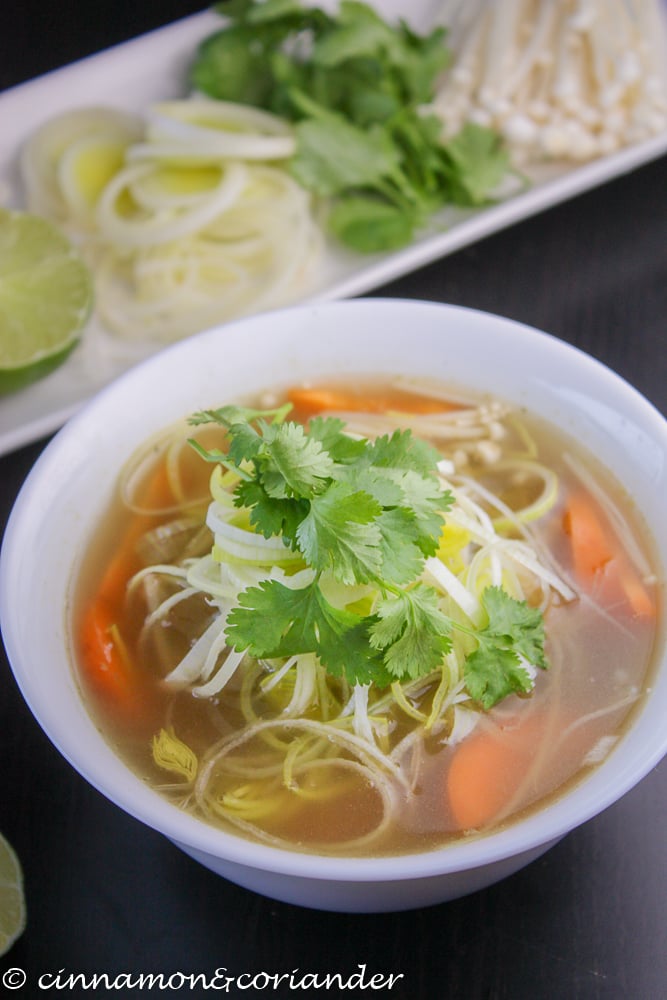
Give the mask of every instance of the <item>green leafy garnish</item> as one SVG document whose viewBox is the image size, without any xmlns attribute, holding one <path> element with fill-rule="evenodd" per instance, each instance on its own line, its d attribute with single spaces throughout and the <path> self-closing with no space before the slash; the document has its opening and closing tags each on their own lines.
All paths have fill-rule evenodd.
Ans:
<svg viewBox="0 0 667 1000">
<path fill-rule="evenodd" d="M 298 148 L 287 167 L 302 186 L 328 201 L 328 222 L 331 232 L 347 245 L 361 252 L 387 251 L 408 244 L 434 211 L 448 203 L 469 206 L 484 204 L 507 170 L 508 158 L 496 132 L 469 123 L 454 137 L 444 142 L 440 119 L 423 111 L 434 96 L 436 78 L 450 60 L 441 26 L 423 35 L 413 32 L 403 20 L 389 25 L 371 7 L 356 0 L 342 0 L 335 15 L 293 0 L 236 0 L 218 6 L 228 25 L 202 43 L 192 69 L 193 85 L 211 97 L 261 106 L 294 122 Z"/>
<path fill-rule="evenodd" d="M 544 669 L 547 665 L 544 650 L 544 626 L 541 611 L 511 598 L 501 587 L 487 587 L 482 596 L 482 602 L 488 616 L 488 624 L 474 634 L 478 644 L 477 649 L 466 658 L 465 667 L 466 685 L 471 696 L 486 708 L 490 708 L 511 692 L 526 693 L 531 690 L 532 684 L 531 678 L 522 661 Z"/>
<path fill-rule="evenodd" d="M 242 591 L 227 619 L 226 636 L 231 647 L 264 659 L 314 653 L 329 672 L 354 684 L 374 683 L 378 687 L 427 675 L 438 669 L 458 630 L 474 648 L 466 657 L 464 671 L 469 695 L 487 709 L 509 693 L 530 691 L 532 681 L 524 663 L 546 668 L 542 613 L 493 586 L 481 595 L 487 623 L 476 629 L 444 614 L 439 591 L 420 580 L 426 558 L 436 553 L 446 514 L 454 501 L 450 492 L 441 488 L 437 473 L 438 452 L 405 429 L 370 441 L 349 436 L 341 419 L 315 417 L 307 428 L 286 418 L 286 408 L 270 411 L 224 407 L 194 415 L 192 424 L 216 423 L 226 430 L 226 452 L 195 446 L 202 456 L 238 473 L 233 504 L 246 510 L 251 526 L 265 538 L 279 538 L 285 546 L 298 552 L 313 578 L 303 587 L 267 579 Z M 373 596 L 359 602 L 354 587 Z"/>
<path fill-rule="evenodd" d="M 370 642 L 373 648 L 383 650 L 387 668 L 392 676 L 404 679 L 414 679 L 437 668 L 442 660 L 443 655 L 451 649 L 450 620 L 438 609 L 438 596 L 434 589 L 423 584 L 418 584 L 411 589 L 389 597 L 380 602 L 377 611 L 377 619 L 370 628 Z"/>
</svg>

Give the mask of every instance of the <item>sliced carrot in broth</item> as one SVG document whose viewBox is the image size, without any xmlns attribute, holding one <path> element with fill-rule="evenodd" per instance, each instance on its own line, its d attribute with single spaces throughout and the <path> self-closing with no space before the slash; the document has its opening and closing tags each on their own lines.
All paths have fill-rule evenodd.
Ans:
<svg viewBox="0 0 667 1000">
<path fill-rule="evenodd" d="M 136 551 L 136 545 L 142 534 L 152 526 L 154 518 L 147 514 L 136 516 L 129 525 L 101 580 L 99 587 L 85 607 L 80 619 L 77 637 L 80 662 L 85 677 L 100 698 L 112 705 L 129 722 L 141 722 L 144 718 L 143 684 L 131 661 L 118 624 L 123 614 L 127 582 L 141 566 Z M 164 464 L 160 464 L 141 491 L 141 503 L 148 509 L 168 506 L 173 501 Z"/>
<path fill-rule="evenodd" d="M 526 720 L 516 719 L 502 727 L 473 732 L 454 749 L 452 759 L 446 773 L 446 798 L 455 822 L 463 830 L 485 827 L 501 814 L 510 802 L 530 768 L 545 721 L 542 714 L 531 713 Z"/>
<path fill-rule="evenodd" d="M 590 496 L 581 491 L 569 496 L 563 519 L 563 529 L 569 538 L 573 569 L 580 585 L 597 599 L 609 605 L 626 603 L 634 615 L 644 618 L 654 617 L 656 611 L 654 601 L 635 568 L 621 548 L 612 530 L 606 523 L 604 516 Z"/>
<path fill-rule="evenodd" d="M 567 507 L 563 519 L 563 527 L 571 542 L 571 549 L 574 569 L 581 580 L 591 579 L 597 573 L 603 570 L 606 564 L 614 558 L 614 551 L 610 544 L 607 534 L 603 527 L 598 513 L 589 497 L 582 493 L 574 493 L 568 499 Z"/>
<path fill-rule="evenodd" d="M 115 608 L 100 596 L 87 607 L 82 618 L 79 636 L 79 652 L 87 679 L 93 686 L 97 695 L 123 713 L 124 718 L 139 718 L 141 704 L 138 694 L 138 683 L 117 625 Z"/>
<path fill-rule="evenodd" d="M 396 411 L 415 414 L 432 414 L 446 412 L 460 408 L 459 404 L 399 389 L 391 390 L 369 387 L 357 390 L 352 388 L 332 386 L 320 386 L 316 387 L 293 387 L 287 392 L 288 399 L 294 405 L 296 417 L 305 420 L 320 413 L 331 411 L 336 412 L 386 413 L 392 411 Z"/>
</svg>

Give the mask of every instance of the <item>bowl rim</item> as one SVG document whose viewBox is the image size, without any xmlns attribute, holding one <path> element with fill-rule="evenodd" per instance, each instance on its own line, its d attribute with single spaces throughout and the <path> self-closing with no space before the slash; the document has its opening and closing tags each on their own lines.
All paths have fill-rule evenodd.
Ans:
<svg viewBox="0 0 667 1000">
<path fill-rule="evenodd" d="M 75 732 L 60 729 L 32 688 L 19 646 L 10 578 L 30 533 L 30 515 L 45 479 L 54 473 L 66 449 L 77 447 L 84 426 L 91 416 L 109 406 L 125 387 L 143 385 L 165 361 L 200 353 L 221 333 L 222 327 L 215 327 L 161 350 L 114 380 L 72 417 L 39 457 L 20 490 L 5 531 L 0 558 L 0 620 L 13 675 L 33 715 L 56 748 L 85 779 L 126 812 L 176 842 L 237 865 L 288 875 L 325 880 L 367 882 L 424 878 L 482 867 L 551 843 L 613 804 L 635 785 L 667 754 L 667 729 L 661 734 L 656 731 L 633 766 L 622 767 L 613 788 L 598 787 L 594 779 L 604 765 L 548 804 L 494 832 L 480 834 L 423 852 L 372 857 L 350 857 L 286 848 L 249 840 L 239 833 L 229 833 L 189 815 L 147 787 L 123 764 L 123 773 L 132 779 L 132 794 L 118 790 L 98 767 L 77 758 Z M 667 452 L 667 422 L 654 405 L 618 374 L 578 348 L 534 327 L 480 310 L 420 300 L 377 297 L 292 307 L 243 319 L 224 326 L 224 336 L 247 334 L 276 320 L 286 323 L 295 315 L 379 313 L 387 309 L 411 312 L 434 311 L 441 317 L 475 317 L 514 336 L 545 346 L 549 355 L 575 359 L 577 367 L 622 396 L 661 439 L 663 449 Z M 576 806 L 575 816 L 561 808 L 565 799 Z M 638 727 L 634 721 L 620 744 Z M 109 748 L 100 734 L 100 743 Z"/>
</svg>

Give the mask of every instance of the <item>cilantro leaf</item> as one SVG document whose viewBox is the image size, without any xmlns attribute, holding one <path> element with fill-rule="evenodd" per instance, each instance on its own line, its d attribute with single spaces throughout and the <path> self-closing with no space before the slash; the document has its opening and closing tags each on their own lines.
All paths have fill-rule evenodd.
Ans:
<svg viewBox="0 0 667 1000">
<path fill-rule="evenodd" d="M 426 479 L 410 471 L 399 474 L 396 480 L 403 492 L 403 505 L 412 509 L 419 532 L 419 545 L 424 555 L 434 555 L 437 550 L 444 522 L 443 513 L 451 506 L 452 498 L 450 493 L 441 491 L 430 479 Z"/>
<path fill-rule="evenodd" d="M 378 469 L 372 466 L 358 462 L 353 465 L 345 466 L 337 470 L 337 478 L 339 482 L 344 482 L 351 491 L 362 491 L 367 493 L 371 496 L 384 508 L 390 508 L 403 504 L 405 499 L 404 494 L 399 484 L 395 482 L 386 469 Z"/>
<path fill-rule="evenodd" d="M 284 24 L 288 24 L 293 28 L 298 29 L 307 26 L 307 18 L 304 18 L 304 9 L 300 0 L 262 0 L 261 4 L 254 3 L 253 0 L 240 0 L 239 13 L 247 19 L 253 25 L 279 21 Z M 230 6 L 226 2 L 222 8 L 222 12 L 227 14 Z M 231 0 L 232 4 L 239 1 L 239 0 Z"/>
<path fill-rule="evenodd" d="M 372 192 L 365 194 L 346 194 L 335 199 L 327 218 L 327 224 L 332 233 L 348 246 L 363 253 L 380 252 L 403 247 L 412 240 L 415 229 L 421 220 L 417 212 L 413 212 Z"/>
<path fill-rule="evenodd" d="M 318 654 L 320 660 L 330 673 L 339 677 L 345 677 L 350 684 L 373 684 L 379 688 L 384 688 L 390 685 L 395 679 L 386 668 L 382 652 L 371 648 L 369 641 L 369 628 L 372 618 L 364 617 L 342 634 L 339 640 L 319 649 Z"/>
<path fill-rule="evenodd" d="M 381 533 L 380 546 L 382 559 L 381 574 L 383 580 L 398 585 L 407 584 L 418 576 L 423 569 L 424 555 L 419 544 L 420 537 L 419 528 L 413 513 L 405 507 L 396 507 L 382 512 L 377 521 Z"/>
<path fill-rule="evenodd" d="M 482 595 L 482 602 L 488 616 L 488 624 L 475 635 L 479 647 L 465 659 L 464 673 L 469 694 L 487 709 L 512 692 L 527 693 L 532 689 L 532 680 L 521 659 L 544 670 L 548 665 L 544 649 L 544 626 L 543 617 L 539 609 L 532 608 L 525 602 L 515 600 L 500 587 L 493 586 L 486 588 Z"/>
<path fill-rule="evenodd" d="M 376 577 L 381 569 L 382 557 L 379 545 L 381 537 L 380 529 L 376 522 L 382 508 L 372 496 L 361 491 L 351 493 L 344 483 L 333 483 L 326 493 L 312 499 L 309 513 L 300 524 L 297 533 L 299 547 L 307 562 L 318 572 L 329 570 L 342 584 L 364 583 Z"/>
<path fill-rule="evenodd" d="M 192 83 L 196 89 L 214 98 L 272 108 L 280 98 L 277 92 L 275 57 L 290 37 L 311 30 L 320 33 L 332 22 L 329 16 L 319 9 L 306 7 L 298 0 L 226 0 L 225 4 L 217 4 L 216 8 L 226 21 L 226 26 L 206 38 L 200 45 L 190 73 Z"/>
<path fill-rule="evenodd" d="M 373 648 L 383 650 L 385 666 L 395 679 L 415 678 L 427 674 L 439 666 L 443 656 L 451 647 L 450 631 L 452 622 L 438 608 L 438 595 L 434 589 L 421 583 L 411 589 L 389 597 L 379 603 L 376 613 L 377 619 L 370 629 L 370 641 Z"/>
<path fill-rule="evenodd" d="M 436 466 L 440 456 L 432 446 L 414 437 L 409 430 L 397 430 L 390 436 L 380 437 L 370 444 L 366 459 L 376 473 L 381 472 L 401 489 L 401 499 L 398 503 L 412 512 L 418 529 L 418 543 L 424 556 L 436 553 L 443 522 L 443 515 L 453 502 L 451 493 L 441 489 L 435 475 Z"/>
<path fill-rule="evenodd" d="M 426 35 L 420 35 L 412 31 L 405 21 L 401 20 L 400 26 L 403 42 L 400 52 L 400 62 L 402 76 L 406 90 L 406 103 L 410 105 L 423 105 L 431 102 L 437 78 L 442 70 L 446 68 L 450 61 L 450 54 L 446 44 L 446 29 L 436 28 Z"/>
<path fill-rule="evenodd" d="M 263 106 L 270 97 L 272 85 L 272 75 L 268 48 L 264 44 L 258 47 L 251 28 L 240 25 L 231 25 L 207 37 L 200 45 L 191 73 L 192 84 L 197 90 L 214 98 Z"/>
<path fill-rule="evenodd" d="M 444 43 L 445 29 L 437 28 L 427 35 L 421 36 L 411 31 L 402 20 L 397 24 L 389 24 L 369 5 L 351 0 L 341 0 L 337 19 L 333 21 L 313 50 L 313 62 L 330 69 L 349 70 L 365 64 L 384 68 L 383 82 L 386 89 L 394 94 L 397 103 L 426 103 L 431 97 L 436 76 L 447 63 L 449 56 Z M 380 81 L 376 81 L 376 87 L 380 86 Z"/>
<path fill-rule="evenodd" d="M 539 609 L 530 607 L 525 601 L 515 600 L 499 586 L 486 587 L 481 600 L 490 619 L 483 634 L 502 640 L 511 641 L 514 649 L 534 665 L 544 669 L 547 665 L 544 649 L 545 638 L 543 617 Z"/>
<path fill-rule="evenodd" d="M 466 658 L 464 673 L 467 688 L 471 697 L 482 704 L 485 709 L 490 709 L 510 693 L 526 693 L 530 691 L 532 684 L 530 676 L 513 650 L 494 645 L 483 644 Z"/>
<path fill-rule="evenodd" d="M 489 194 L 502 180 L 508 168 L 508 155 L 498 136 L 488 129 L 473 123 L 467 123 L 444 147 L 451 164 L 450 177 L 452 200 L 461 204 L 474 206 L 483 204 L 489 200 Z"/>
<path fill-rule="evenodd" d="M 435 468 L 440 456 L 436 449 L 425 441 L 415 438 L 410 429 L 397 429 L 390 435 L 384 435 L 375 439 L 369 446 L 367 454 L 367 461 L 376 467 L 394 470 L 410 470 L 431 478 L 435 480 Z"/>
<path fill-rule="evenodd" d="M 218 424 L 226 428 L 230 428 L 233 424 L 247 422 L 259 415 L 261 411 L 252 410 L 248 408 L 232 405 L 228 405 L 215 409 L 211 409 L 199 411 L 190 416 L 188 421 L 189 425 L 198 426 L 213 423 Z"/>
<path fill-rule="evenodd" d="M 237 486 L 234 501 L 236 506 L 248 508 L 250 512 L 249 516 L 251 525 L 265 537 L 282 536 L 283 540 L 293 548 L 296 548 L 296 533 L 299 525 L 309 511 L 309 503 L 304 499 L 286 498 L 279 499 L 269 496 L 260 482 L 252 480 L 242 482 Z"/>
<path fill-rule="evenodd" d="M 388 125 L 394 142 L 401 151 L 403 168 L 407 180 L 419 197 L 423 213 L 435 211 L 449 197 L 452 171 L 452 160 L 447 156 L 446 149 L 441 142 L 442 124 L 435 115 L 416 114 L 412 108 L 401 108 L 392 118 Z"/>
<path fill-rule="evenodd" d="M 285 657 L 300 653 L 316 652 L 338 642 L 346 631 L 358 624 L 359 617 L 347 611 L 334 608 L 326 599 L 318 585 L 314 582 L 304 588 L 292 589 L 277 581 L 263 581 L 259 586 L 246 589 L 239 597 L 239 606 L 233 609 L 228 616 L 226 633 L 229 643 L 237 650 L 247 649 L 252 655 L 260 657 Z"/>
<path fill-rule="evenodd" d="M 365 452 L 367 445 L 365 440 L 356 439 L 344 432 L 345 424 L 340 418 L 316 416 L 309 419 L 308 432 L 310 437 L 320 442 L 322 448 L 328 452 L 335 463 L 352 463 Z"/>
<path fill-rule="evenodd" d="M 300 653 L 317 653 L 321 663 L 336 676 L 344 676 L 351 684 L 376 682 L 383 686 L 390 682 L 380 656 L 369 650 L 365 620 L 343 609 L 335 608 L 327 601 L 316 581 L 302 589 L 291 589 L 276 581 L 265 581 L 257 587 L 249 588 L 241 594 L 239 604 L 228 616 L 226 633 L 229 644 L 239 651 L 246 649 L 254 656 L 272 658 L 288 657 Z"/>
<path fill-rule="evenodd" d="M 343 2 L 340 7 L 338 23 L 317 42 L 313 49 L 313 61 L 322 66 L 333 67 L 352 59 L 363 57 L 375 57 L 392 44 L 393 34 L 387 24 L 370 9 L 361 4 L 354 5 Z"/>
<path fill-rule="evenodd" d="M 293 496 L 309 497 L 321 490 L 327 479 L 331 476 L 334 466 L 332 458 L 323 448 L 320 442 L 307 435 L 302 426 L 293 422 L 268 425 L 264 432 L 263 447 L 256 454 L 262 484 L 268 495 L 278 498 Z"/>
<path fill-rule="evenodd" d="M 262 443 L 262 433 L 268 425 L 265 420 L 271 416 L 276 424 L 281 422 L 288 411 L 289 405 L 283 406 L 273 410 L 261 410 L 233 405 L 229 405 L 213 410 L 200 411 L 189 417 L 189 423 L 194 426 L 199 426 L 212 423 L 217 424 L 228 431 L 229 449 L 227 454 L 216 449 L 208 450 L 196 442 L 191 442 L 201 455 L 209 461 L 223 461 L 223 464 L 233 464 L 238 468 L 243 461 L 250 461 L 257 455 Z M 256 430 L 252 425 L 252 421 L 258 421 L 260 430 Z"/>
<path fill-rule="evenodd" d="M 296 0 L 231 0 L 219 8 L 228 25 L 201 44 L 191 73 L 195 88 L 214 97 L 262 106 L 295 122 L 297 150 L 287 167 L 298 182 L 318 196 L 329 199 L 328 227 L 344 244 L 364 253 L 396 248 L 408 244 L 430 215 L 446 203 L 477 205 L 484 202 L 507 169 L 507 157 L 496 134 L 479 126 L 467 126 L 451 140 L 443 141 L 441 121 L 434 115 L 424 115 L 423 107 L 433 102 L 437 77 L 450 59 L 442 26 L 420 35 L 400 19 L 390 24 L 373 7 L 358 0 L 341 0 L 334 15 Z"/>
<path fill-rule="evenodd" d="M 256 458 L 262 447 L 262 436 L 254 429 L 250 423 L 233 423 L 229 429 L 229 458 L 239 468 L 244 461 L 250 461 Z"/>
<path fill-rule="evenodd" d="M 400 167 L 400 155 L 384 130 L 376 126 L 366 130 L 348 122 L 340 115 L 331 113 L 321 119 L 306 119 L 296 125 L 297 149 L 289 164 L 289 170 L 293 177 L 306 188 L 321 196 L 337 195 L 351 188 L 357 189 L 376 186 L 394 175 Z"/>
</svg>

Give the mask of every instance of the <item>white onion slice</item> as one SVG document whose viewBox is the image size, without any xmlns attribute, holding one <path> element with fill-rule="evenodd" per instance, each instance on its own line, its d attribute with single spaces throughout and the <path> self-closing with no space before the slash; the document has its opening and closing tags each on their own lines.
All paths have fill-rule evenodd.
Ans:
<svg viewBox="0 0 667 1000">
<path fill-rule="evenodd" d="M 69 210 L 59 183 L 58 170 L 61 157 L 75 143 L 85 137 L 104 137 L 129 143 L 139 138 L 144 130 L 141 118 L 137 115 L 105 107 L 90 107 L 66 112 L 49 120 L 34 132 L 23 146 L 20 156 L 20 169 L 25 190 L 27 206 L 32 211 L 56 220 L 67 221 Z"/>
<path fill-rule="evenodd" d="M 194 155 L 251 160 L 276 160 L 290 157 L 294 153 L 296 144 L 292 128 L 285 120 L 263 110 L 228 102 L 194 99 L 191 100 L 164 102 L 152 106 L 148 113 L 147 142 L 131 152 L 132 159 L 153 156 L 158 149 L 160 156 L 170 155 L 175 143 L 191 150 Z"/>
<path fill-rule="evenodd" d="M 151 171 L 144 172 L 130 184 L 128 189 L 134 202 L 143 209 L 150 212 L 175 209 L 180 210 L 204 203 L 216 190 L 223 179 L 226 167 L 218 163 L 212 164 L 191 164 L 186 167 L 156 163 Z"/>
<path fill-rule="evenodd" d="M 147 114 L 149 123 L 158 118 L 175 120 L 211 129 L 220 128 L 228 130 L 231 125 L 237 130 L 251 131 L 273 135 L 292 135 L 292 127 L 286 120 L 268 111 L 249 105 L 205 98 L 195 98 L 187 100 L 164 101 L 152 105 Z"/>
<path fill-rule="evenodd" d="M 103 239 L 125 248 L 145 247 L 176 240 L 203 227 L 236 200 L 245 183 L 245 167 L 238 163 L 231 163 L 222 175 L 217 189 L 199 203 L 181 212 L 156 212 L 152 217 L 145 214 L 122 216 L 118 206 L 120 196 L 130 188 L 133 182 L 147 176 L 154 168 L 149 164 L 135 164 L 122 169 L 107 186 L 98 202 L 96 216 L 100 234 Z"/>
<path fill-rule="evenodd" d="M 167 159 L 182 162 L 208 162 L 224 159 L 271 161 L 289 158 L 295 151 L 295 139 L 287 136 L 270 136 L 236 133 L 205 134 L 205 130 L 183 125 L 178 130 L 181 135 L 168 134 L 153 134 L 148 142 L 135 144 L 128 151 L 128 161 L 132 162 L 156 159 Z"/>
<path fill-rule="evenodd" d="M 31 190 L 36 209 L 60 222 L 77 239 L 96 276 L 96 314 L 110 333 L 141 342 L 167 342 L 238 317 L 285 304 L 304 291 L 321 256 L 324 238 L 311 210 L 311 197 L 276 163 L 294 152 L 293 126 L 273 114 L 256 108 L 203 99 L 161 102 L 149 109 L 146 119 L 96 107 L 59 116 L 32 137 L 24 152 L 26 187 Z M 125 158 L 120 168 L 113 167 L 114 140 Z M 137 350 L 129 345 L 118 348 L 119 357 Z"/>
</svg>

